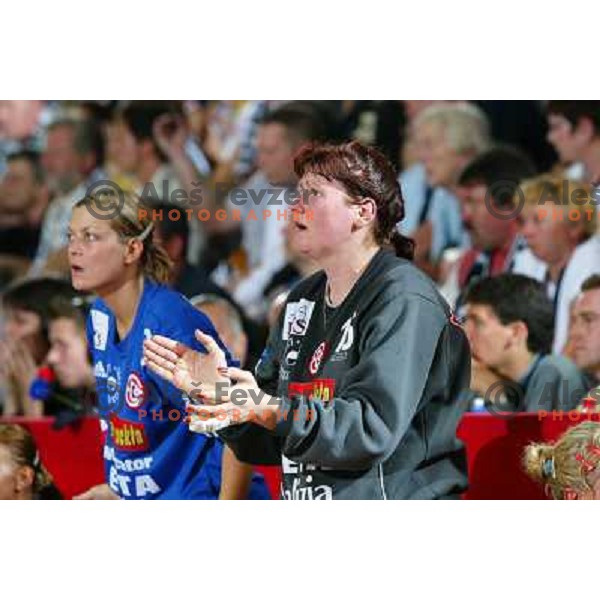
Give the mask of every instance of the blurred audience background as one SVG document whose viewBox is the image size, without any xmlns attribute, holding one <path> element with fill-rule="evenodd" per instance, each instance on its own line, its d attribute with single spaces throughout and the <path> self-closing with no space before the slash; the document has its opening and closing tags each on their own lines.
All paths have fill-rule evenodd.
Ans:
<svg viewBox="0 0 600 600">
<path fill-rule="evenodd" d="M 315 268 L 296 248 L 287 210 L 295 198 L 294 154 L 304 143 L 356 139 L 379 147 L 397 168 L 406 207 L 406 219 L 397 226 L 416 240 L 416 264 L 430 275 L 468 330 L 473 353 L 473 411 L 492 407 L 485 391 L 499 380 L 521 386 L 521 402 L 501 392 L 498 405 L 511 410 L 536 410 L 538 390 L 550 390 L 554 406 L 577 407 L 581 399 L 580 388 L 597 386 L 600 380 L 600 287 L 600 242 L 597 213 L 600 202 L 600 101 L 0 101 L 0 413 L 4 416 L 55 416 L 62 423 L 94 412 L 94 371 L 85 346 L 85 317 L 89 299 L 80 297 L 70 286 L 66 258 L 66 235 L 72 207 L 90 187 L 107 180 L 141 195 L 156 223 L 154 234 L 173 259 L 172 285 L 209 315 L 243 367 L 253 367 L 290 288 Z"/>
</svg>

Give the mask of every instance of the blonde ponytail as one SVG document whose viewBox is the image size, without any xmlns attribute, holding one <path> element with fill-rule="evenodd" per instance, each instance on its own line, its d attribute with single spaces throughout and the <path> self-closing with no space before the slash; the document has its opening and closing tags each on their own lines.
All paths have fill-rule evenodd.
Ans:
<svg viewBox="0 0 600 600">
<path fill-rule="evenodd" d="M 589 478 L 600 467 L 600 423 L 596 421 L 585 421 L 566 431 L 555 444 L 531 444 L 526 447 L 523 454 L 523 467 L 525 471 L 532 479 L 545 485 L 553 498 L 558 499 L 568 498 L 572 494 L 579 495 L 591 492 L 593 488 Z"/>
<path fill-rule="evenodd" d="M 553 452 L 553 446 L 546 444 L 531 444 L 525 448 L 523 459 L 523 466 L 526 472 L 532 479 L 541 483 L 546 483 L 556 477 L 556 470 Z"/>
<path fill-rule="evenodd" d="M 169 283 L 172 275 L 172 263 L 166 251 L 161 245 L 155 244 L 150 240 L 149 242 L 144 242 L 144 252 L 142 258 L 142 267 L 144 275 L 158 283 Z"/>
</svg>

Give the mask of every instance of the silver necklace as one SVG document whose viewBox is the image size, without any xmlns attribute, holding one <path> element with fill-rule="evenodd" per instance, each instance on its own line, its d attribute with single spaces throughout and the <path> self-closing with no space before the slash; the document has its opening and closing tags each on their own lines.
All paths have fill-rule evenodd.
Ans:
<svg viewBox="0 0 600 600">
<path fill-rule="evenodd" d="M 330 288 L 327 282 L 324 290 L 323 309 L 323 321 L 326 328 L 327 324 L 327 316 L 328 309 L 334 311 L 340 306 L 335 306 L 331 298 L 330 292 Z"/>
</svg>

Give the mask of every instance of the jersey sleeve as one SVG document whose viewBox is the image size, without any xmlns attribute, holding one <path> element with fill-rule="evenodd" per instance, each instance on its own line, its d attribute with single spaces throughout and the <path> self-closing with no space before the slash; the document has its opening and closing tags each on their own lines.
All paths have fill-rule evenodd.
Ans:
<svg viewBox="0 0 600 600">
<path fill-rule="evenodd" d="M 390 286 L 373 304 L 361 320 L 359 339 L 360 360 L 348 370 L 337 395 L 327 404 L 302 396 L 283 397 L 276 433 L 284 437 L 283 452 L 289 459 L 301 462 L 310 462 L 326 468 L 353 470 L 368 469 L 384 461 L 392 454 L 406 434 L 419 408 L 432 369 L 437 360 L 450 361 L 450 347 L 442 342 L 444 328 L 452 326 L 440 305 L 421 295 L 402 293 L 396 286 Z M 462 345 L 467 344 L 461 331 Z"/>
</svg>

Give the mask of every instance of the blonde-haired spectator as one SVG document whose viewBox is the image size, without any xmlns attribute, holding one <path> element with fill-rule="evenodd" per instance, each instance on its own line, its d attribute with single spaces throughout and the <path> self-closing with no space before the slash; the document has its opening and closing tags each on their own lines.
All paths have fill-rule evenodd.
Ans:
<svg viewBox="0 0 600 600">
<path fill-rule="evenodd" d="M 429 158 L 428 150 L 438 150 L 438 155 L 442 153 L 438 142 L 444 142 L 452 153 L 448 153 L 448 159 L 464 166 L 476 155 L 487 149 L 490 144 L 490 128 L 487 116 L 480 108 L 473 104 L 467 102 L 433 104 L 421 111 L 414 120 L 413 125 L 419 145 L 429 144 L 430 148 L 421 148 L 421 157 Z M 448 165 L 432 160 L 426 163 L 427 171 L 431 183 L 441 185 L 455 183 L 458 174 L 455 169 L 444 172 L 441 167 Z M 437 158 L 434 151 L 433 159 Z"/>
<path fill-rule="evenodd" d="M 431 274 L 436 275 L 435 266 L 446 248 L 465 246 L 466 240 L 461 219 L 459 203 L 453 192 L 461 171 L 474 157 L 486 150 L 490 143 L 489 124 L 486 115 L 475 105 L 464 102 L 434 104 L 422 110 L 415 118 L 412 125 L 412 133 L 419 161 L 401 174 L 400 181 L 406 204 L 406 215 L 402 228 L 403 233 L 412 235 L 416 243 L 415 262 Z"/>
</svg>

